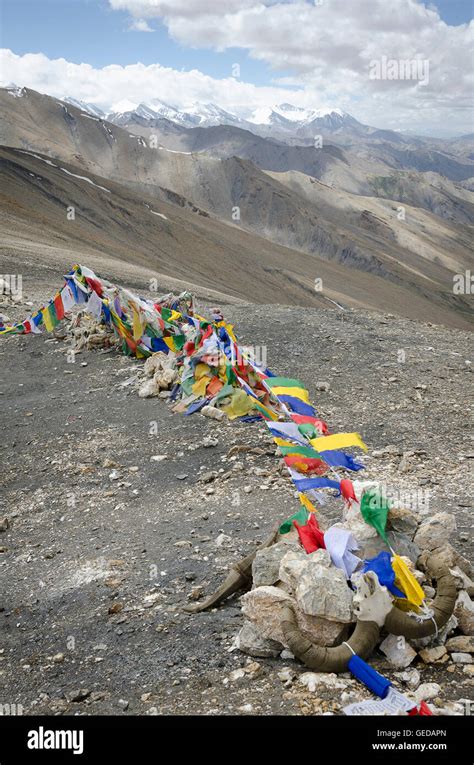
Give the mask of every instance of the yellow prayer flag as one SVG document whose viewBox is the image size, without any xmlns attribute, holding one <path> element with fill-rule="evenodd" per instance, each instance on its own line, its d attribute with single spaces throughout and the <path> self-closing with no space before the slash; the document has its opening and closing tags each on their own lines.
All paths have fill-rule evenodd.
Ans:
<svg viewBox="0 0 474 765">
<path fill-rule="evenodd" d="M 54 323 L 52 322 L 51 315 L 49 310 L 49 306 L 40 310 L 43 317 L 44 324 L 47 331 L 52 331 L 54 328 Z"/>
<path fill-rule="evenodd" d="M 423 590 L 406 564 L 397 554 L 392 557 L 392 567 L 395 573 L 395 586 L 405 593 L 407 600 L 412 604 L 418 608 L 423 602 L 425 598 L 425 595 Z"/>
<path fill-rule="evenodd" d="M 140 339 L 143 333 L 143 327 L 140 315 L 139 310 L 133 303 L 129 303 L 132 309 L 133 317 L 132 330 L 133 334 L 133 338 L 136 342 Z"/>
<path fill-rule="evenodd" d="M 284 395 L 291 396 L 299 399 L 308 404 L 310 404 L 308 392 L 305 388 L 292 387 L 276 386 L 271 389 L 273 394 L 277 396 Z"/>
<path fill-rule="evenodd" d="M 276 445 L 281 446 L 286 446 L 298 448 L 296 447 L 299 445 L 292 442 L 279 437 L 274 437 L 274 441 Z"/>
<path fill-rule="evenodd" d="M 316 438 L 310 440 L 311 445 L 318 451 L 333 450 L 349 447 L 359 447 L 365 451 L 367 451 L 367 447 L 358 433 L 340 433 Z"/>
<path fill-rule="evenodd" d="M 171 337 L 164 337 L 162 338 L 163 340 L 173 353 L 174 352 L 176 351 L 175 340 L 174 342 L 174 337 L 170 336 Z"/>
<path fill-rule="evenodd" d="M 318 511 L 315 507 L 311 502 L 306 496 L 306 495 L 300 492 L 299 491 L 298 495 L 300 502 L 304 505 L 306 509 L 310 512 L 316 513 Z"/>
<path fill-rule="evenodd" d="M 206 394 L 207 385 L 208 385 L 210 381 L 210 377 L 206 376 L 202 376 L 200 379 L 193 383 L 192 388 L 192 393 L 199 397 L 204 397 Z"/>
</svg>

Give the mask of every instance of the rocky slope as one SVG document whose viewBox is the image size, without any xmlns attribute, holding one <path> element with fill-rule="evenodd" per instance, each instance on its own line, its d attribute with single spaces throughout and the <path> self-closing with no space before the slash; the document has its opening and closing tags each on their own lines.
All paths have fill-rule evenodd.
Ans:
<svg viewBox="0 0 474 765">
<path fill-rule="evenodd" d="M 2 658 L 4 694 L 30 713 L 84 714 L 304 714 L 339 713 L 343 705 L 369 696 L 350 676 L 308 682 L 303 667 L 290 659 L 252 659 L 238 652 L 233 641 L 243 622 L 237 598 L 210 613 L 186 615 L 181 608 L 215 589 L 230 564 L 252 550 L 274 525 L 294 512 L 296 500 L 261 424 L 215 423 L 204 417 L 173 415 L 164 400 L 139 398 L 134 387 L 140 363 L 110 353 L 82 351 L 73 365 L 67 362 L 68 343 L 46 336 L 0 339 L 0 397 L 9 414 L 0 425 L 4 453 L 1 549 L 1 569 L 5 575 L 1 616 L 4 638 Z M 223 311 L 244 344 L 266 346 L 268 365 L 275 371 L 300 378 L 309 389 L 310 396 L 333 430 L 359 430 L 369 446 L 366 475 L 429 500 L 429 514 L 445 510 L 454 514 L 458 525 L 450 541 L 465 557 L 472 556 L 472 487 L 469 469 L 473 448 L 468 416 L 472 400 L 472 360 L 468 354 L 470 333 L 362 311 L 345 312 L 250 304 L 226 304 Z M 447 661 L 437 665 L 417 657 L 408 674 L 413 688 L 430 682 L 430 703 L 449 712 L 463 713 L 463 699 L 472 698 L 473 665 Z M 59 282 L 58 264 L 44 256 L 44 262 L 30 262 L 22 299 L 39 305 Z M 145 293 L 147 270 L 108 260 L 107 276 Z M 404 691 L 407 685 L 381 653 L 371 663 Z M 340 500 L 330 500 L 323 510 L 328 518 L 340 518 Z M 1 307 L 18 320 L 29 310 L 25 304 Z M 258 448 L 256 453 L 233 449 L 239 446 Z M 156 423 L 158 435 L 150 435 L 150 423 Z M 200 308 L 205 314 L 209 307 L 201 299 Z"/>
<path fill-rule="evenodd" d="M 256 234 L 270 242 L 349 267 L 342 281 L 349 286 L 341 291 L 359 302 L 357 272 L 368 273 L 390 283 L 372 301 L 363 305 L 386 305 L 387 295 L 393 309 L 404 313 L 432 303 L 431 310 L 441 321 L 465 326 L 469 319 L 469 299 L 452 294 L 453 274 L 465 272 L 470 262 L 468 243 L 471 231 L 471 192 L 463 188 L 454 203 L 445 188 L 437 189 L 436 211 L 447 213 L 456 204 L 459 210 L 457 223 L 408 211 L 409 227 L 397 218 L 397 202 L 387 203 L 381 220 L 371 199 L 361 211 L 359 197 L 340 191 L 340 197 L 330 193 L 309 194 L 302 184 L 288 183 L 284 175 L 261 171 L 253 162 L 235 157 L 220 159 L 205 153 L 186 153 L 150 147 L 142 138 L 51 98 L 26 90 L 21 97 L 14 98 L 4 90 L 5 116 L 1 130 L 2 141 L 21 147 L 21 151 L 56 158 L 61 166 L 68 163 L 74 176 L 93 173 L 107 180 L 97 185 L 107 188 L 107 181 L 117 181 L 136 197 L 166 201 L 185 209 L 218 218 L 229 227 Z M 331 174 L 336 166 L 347 166 L 352 180 L 360 173 L 339 156 L 341 150 L 328 148 L 319 161 L 327 165 L 324 175 L 333 179 L 318 187 L 322 193 L 328 185 L 337 185 Z M 328 270 L 315 260 L 313 281 Z M 101 229 L 115 231 L 116 221 L 103 218 Z M 397 294 L 395 287 L 412 296 L 409 300 Z M 296 267 L 288 280 L 300 278 Z M 384 184 L 371 180 L 372 189 Z M 425 309 L 416 316 L 428 318 Z M 412 190 L 414 204 L 420 201 Z M 221 227 L 222 243 L 227 239 Z M 397 196 L 406 203 L 402 191 Z M 289 263 L 298 262 L 291 256 Z"/>
</svg>

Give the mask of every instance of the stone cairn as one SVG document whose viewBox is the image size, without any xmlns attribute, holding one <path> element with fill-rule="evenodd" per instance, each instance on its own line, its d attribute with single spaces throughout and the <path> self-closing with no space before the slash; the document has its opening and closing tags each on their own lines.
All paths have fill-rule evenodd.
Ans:
<svg viewBox="0 0 474 765">
<path fill-rule="evenodd" d="M 236 639 L 237 648 L 254 657 L 290 657 L 282 630 L 284 606 L 290 604 L 296 616 L 298 625 L 313 644 L 330 647 L 340 645 L 352 633 L 357 618 L 354 612 L 354 590 L 350 587 L 343 571 L 332 563 L 328 552 L 322 548 L 308 555 L 299 543 L 298 533 L 294 530 L 280 537 L 278 543 L 257 551 L 252 567 L 252 589 L 241 597 L 242 612 L 246 620 Z M 470 652 L 474 651 L 474 582 L 470 579 L 471 569 L 469 561 L 457 552 L 447 540 L 456 528 L 454 516 L 446 512 L 440 512 L 423 521 L 411 510 L 399 507 L 390 509 L 387 526 L 388 538 L 395 551 L 400 554 L 425 592 L 428 609 L 436 594 L 426 566 L 428 556 L 439 564 L 447 566 L 454 577 L 458 594 L 454 612 L 444 627 L 432 636 L 415 640 L 400 640 L 382 630 L 380 648 L 391 666 L 401 669 L 408 667 L 419 653 L 425 663 L 448 661 L 450 653 L 452 661 L 469 664 L 473 661 Z M 360 545 L 357 555 L 363 560 L 371 558 L 387 547 L 374 529 L 365 522 L 354 505 L 347 513 L 344 523 L 334 525 L 349 529 Z M 324 523 L 318 513 L 319 524 L 323 527 Z"/>
</svg>

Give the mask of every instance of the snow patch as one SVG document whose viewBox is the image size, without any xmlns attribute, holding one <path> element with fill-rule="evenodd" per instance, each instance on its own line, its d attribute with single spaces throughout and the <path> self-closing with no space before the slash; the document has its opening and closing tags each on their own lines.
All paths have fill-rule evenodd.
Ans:
<svg viewBox="0 0 474 765">
<path fill-rule="evenodd" d="M 83 113 L 79 116 L 90 119 L 94 121 L 101 122 L 101 119 L 90 114 L 86 113 Z"/>
<path fill-rule="evenodd" d="M 8 87 L 6 89 L 8 93 L 14 97 L 19 98 L 26 96 L 26 89 L 23 87 L 21 87 L 14 85 L 10 86 L 6 86 Z"/>
<path fill-rule="evenodd" d="M 61 167 L 60 169 L 67 174 L 78 179 L 83 180 L 100 189 L 103 190 L 108 193 L 112 193 L 107 189 L 97 184 L 89 178 L 87 177 L 78 175 L 71 172 L 66 169 Z"/>
<path fill-rule="evenodd" d="M 190 155 L 193 153 L 191 152 L 180 151 L 168 149 L 160 145 L 159 150 L 165 151 L 169 153 L 180 154 L 186 155 Z"/>
<path fill-rule="evenodd" d="M 28 155 L 37 159 L 53 167 L 58 167 L 58 165 L 57 165 L 51 161 L 44 158 L 36 154 L 29 152 L 25 150 L 18 149 L 19 152 Z"/>
</svg>

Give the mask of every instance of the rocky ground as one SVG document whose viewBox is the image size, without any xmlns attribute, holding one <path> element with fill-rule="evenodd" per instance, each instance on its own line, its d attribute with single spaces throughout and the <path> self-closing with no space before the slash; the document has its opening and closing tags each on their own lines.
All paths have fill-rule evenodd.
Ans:
<svg viewBox="0 0 474 765">
<path fill-rule="evenodd" d="M 218 423 L 197 414 L 190 417 L 172 413 L 166 400 L 138 398 L 135 382 L 142 364 L 109 351 L 84 351 L 68 364 L 68 342 L 43 335 L 0 339 L 0 375 L 2 484 L 0 549 L 2 642 L 1 649 L 2 703 L 21 704 L 25 713 L 82 714 L 338 714 L 346 703 L 371 696 L 350 676 L 308 678 L 304 668 L 290 658 L 251 658 L 238 651 L 234 640 L 243 622 L 238 597 L 207 613 L 188 615 L 181 608 L 216 589 L 230 564 L 252 551 L 276 524 L 293 514 L 299 505 L 262 424 Z M 279 373 L 301 378 L 332 432 L 358 430 L 369 446 L 365 475 L 413 492 L 422 490 L 425 517 L 446 510 L 454 514 L 458 525 L 450 541 L 465 557 L 472 559 L 472 474 L 468 471 L 474 454 L 469 410 L 472 393 L 471 334 L 413 322 L 388 315 L 239 304 L 222 306 L 243 344 L 265 346 L 268 366 Z M 419 655 L 409 668 L 410 685 L 434 683 L 426 692 L 436 707 L 460 712 L 453 702 L 473 698 L 473 664 L 425 662 Z M 403 690 L 407 684 L 378 652 L 371 663 Z M 60 279 L 53 284 L 25 285 L 28 300 L 47 299 Z M 340 519 L 341 501 L 331 499 L 322 511 L 332 520 Z M 12 319 L 23 317 L 29 309 L 22 304 L 7 310 Z"/>
</svg>

